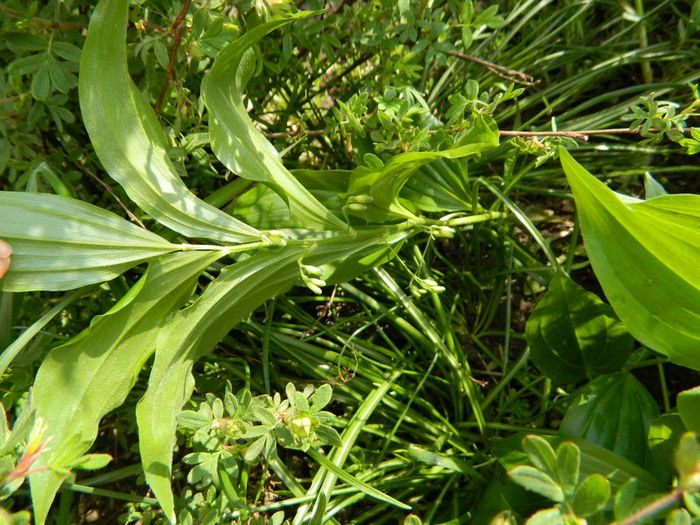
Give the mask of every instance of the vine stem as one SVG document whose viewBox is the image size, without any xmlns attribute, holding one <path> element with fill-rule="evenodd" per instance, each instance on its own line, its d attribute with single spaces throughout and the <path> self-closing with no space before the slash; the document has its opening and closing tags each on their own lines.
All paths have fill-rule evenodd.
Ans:
<svg viewBox="0 0 700 525">
<path fill-rule="evenodd" d="M 453 51 L 445 51 L 444 53 L 451 56 L 480 65 L 498 76 L 502 78 L 524 86 L 531 87 L 540 83 L 540 81 L 525 73 L 496 64 L 473 56 Z"/>
<path fill-rule="evenodd" d="M 156 114 L 160 113 L 163 101 L 169 84 L 173 82 L 175 78 L 175 63 L 177 58 L 177 54 L 181 40 L 181 34 L 184 20 L 189 10 L 191 4 L 191 0 L 185 0 L 185 4 L 175 20 L 171 29 L 174 33 L 173 42 L 167 74 L 157 100 L 155 107 Z"/>
</svg>

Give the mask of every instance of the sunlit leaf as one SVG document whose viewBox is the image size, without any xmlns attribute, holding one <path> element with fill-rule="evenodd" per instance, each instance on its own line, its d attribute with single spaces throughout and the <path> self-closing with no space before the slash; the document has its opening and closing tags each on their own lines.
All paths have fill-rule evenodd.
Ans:
<svg viewBox="0 0 700 525">
<path fill-rule="evenodd" d="M 370 221 L 382 221 L 401 217 L 414 219 L 415 215 L 399 202 L 398 195 L 408 180 L 418 169 L 432 161 L 439 159 L 456 159 L 478 154 L 498 146 L 499 136 L 495 121 L 489 117 L 476 113 L 472 128 L 456 147 L 443 151 L 409 152 L 394 156 L 381 168 L 360 167 L 353 171 L 347 193 L 348 197 L 360 195 L 370 197 L 361 209 L 354 210 L 350 208 L 348 212 L 353 213 Z"/>
<path fill-rule="evenodd" d="M 561 150 L 561 161 L 575 197 L 586 249 L 594 270 L 610 303 L 631 334 L 643 344 L 667 356 L 672 362 L 700 370 L 700 272 L 697 265 L 700 260 L 700 195 L 669 195 L 656 197 L 645 201 L 631 202 L 622 199 L 580 166 L 565 150 Z"/>
<path fill-rule="evenodd" d="M 121 405 L 134 383 L 138 372 L 154 349 L 157 336 L 166 317 L 191 295 L 196 276 L 221 255 L 217 252 L 184 252 L 165 256 L 152 262 L 146 274 L 109 312 L 93 319 L 90 327 L 64 345 L 49 352 L 38 371 L 33 390 L 33 402 L 38 415 L 44 418 L 51 441 L 51 448 L 39 458 L 37 466 L 48 465 L 59 468 L 68 467 L 87 451 L 97 436 L 99 422 L 106 413 Z M 41 522 L 46 516 L 54 496 L 65 476 L 51 470 L 41 470 L 29 477 L 37 522 Z"/>
<path fill-rule="evenodd" d="M 677 403 L 679 415 L 688 430 L 700 433 L 700 386 L 684 391 L 678 394 Z"/>
<path fill-rule="evenodd" d="M 19 192 L 0 192 L 0 238 L 12 246 L 12 266 L 0 283 L 0 289 L 7 291 L 50 290 L 65 290 L 111 279 L 140 262 L 178 249 L 178 247 L 106 210 L 78 200 L 50 194 Z"/>
<path fill-rule="evenodd" d="M 508 472 L 511 479 L 520 485 L 529 490 L 556 502 L 560 502 L 564 500 L 564 494 L 561 488 L 550 476 L 531 466 L 524 465 L 516 467 Z"/>
<path fill-rule="evenodd" d="M 672 460 L 675 448 L 681 435 L 688 429 L 681 418 L 678 413 L 665 413 L 657 417 L 653 420 L 649 430 L 648 437 L 649 446 L 653 457 L 658 467 L 658 471 L 660 479 L 670 480 L 671 476 L 675 474 L 675 470 Z"/>
<path fill-rule="evenodd" d="M 193 387 L 192 366 L 199 357 L 212 350 L 218 341 L 247 315 L 266 300 L 288 289 L 299 276 L 298 259 L 304 250 L 298 248 L 284 248 L 263 253 L 228 267 L 219 276 L 192 305 L 176 314 L 160 333 L 157 345 L 156 355 L 147 390 L 137 407 L 137 421 L 139 429 L 139 447 L 147 481 L 155 493 L 166 515 L 172 521 L 174 517 L 174 503 L 171 487 L 171 467 L 178 416 Z"/>
<path fill-rule="evenodd" d="M 299 13 L 290 18 L 278 19 L 257 26 L 232 42 L 217 55 L 214 65 L 204 79 L 202 85 L 202 95 L 210 113 L 210 136 L 214 153 L 228 168 L 244 178 L 262 182 L 274 189 L 288 205 L 291 217 L 300 226 L 311 228 L 346 230 L 347 225 L 327 209 L 283 166 L 279 154 L 261 132 L 255 128 L 244 106 L 243 91 L 254 67 L 253 53 L 248 51 L 256 42 L 275 29 L 281 27 L 295 18 L 302 18 L 315 13 Z"/>
<path fill-rule="evenodd" d="M 168 155 L 169 145 L 152 108 L 130 78 L 127 65 L 126 32 L 129 1 L 125 0 L 102 0 L 93 13 L 81 59 L 79 92 L 82 116 L 98 157 L 109 174 L 120 183 L 132 200 L 155 219 L 171 229 L 190 237 L 205 238 L 234 243 L 261 240 L 260 232 L 199 199 L 183 183 Z"/>
</svg>

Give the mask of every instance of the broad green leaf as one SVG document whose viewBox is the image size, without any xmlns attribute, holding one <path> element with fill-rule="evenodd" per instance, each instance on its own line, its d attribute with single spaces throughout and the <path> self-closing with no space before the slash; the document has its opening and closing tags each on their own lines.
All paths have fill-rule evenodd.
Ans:
<svg viewBox="0 0 700 525">
<path fill-rule="evenodd" d="M 251 47 L 267 34 L 296 18 L 306 17 L 315 13 L 299 13 L 289 18 L 278 19 L 256 26 L 226 46 L 217 56 L 213 66 L 202 82 L 202 94 L 210 114 L 210 134 L 213 151 L 223 164 L 243 178 L 262 182 L 274 189 L 287 204 L 292 219 L 301 227 L 337 230 L 347 230 L 348 226 L 320 203 L 283 165 L 279 154 L 261 132 L 255 128 L 244 106 L 243 91 L 254 69 L 254 61 Z"/>
<path fill-rule="evenodd" d="M 323 271 L 323 278 L 329 285 L 348 281 L 374 267 L 379 266 L 395 256 L 402 242 L 416 232 L 412 230 L 380 227 L 356 227 L 354 234 L 332 244 L 321 245 L 305 259 L 305 262 L 322 267 Z"/>
<path fill-rule="evenodd" d="M 317 438 L 325 444 L 336 446 L 342 446 L 342 439 L 337 431 L 333 428 L 329 426 L 325 425 L 319 425 L 315 430 Z"/>
<path fill-rule="evenodd" d="M 525 465 L 520 465 L 507 472 L 511 479 L 523 487 L 556 502 L 560 502 L 564 501 L 564 494 L 561 488 L 550 476 L 539 470 L 533 467 Z"/>
<path fill-rule="evenodd" d="M 128 0 L 101 0 L 92 16 L 81 58 L 79 91 L 81 110 L 84 122 L 97 155 L 108 173 L 122 186 L 133 201 L 155 219 L 171 229 L 189 237 L 213 239 L 231 243 L 259 241 L 262 233 L 199 199 L 185 186 L 168 154 L 169 145 L 152 108 L 130 78 L 127 65 L 126 38 Z"/>
<path fill-rule="evenodd" d="M 692 525 L 692 520 L 691 516 L 686 509 L 675 509 L 668 514 L 664 523 L 664 525 Z"/>
<path fill-rule="evenodd" d="M 596 295 L 585 290 L 564 274 L 557 274 L 552 280 L 546 294 L 541 298 L 526 325 L 526 337 L 532 353 L 533 363 L 556 383 L 570 383 L 592 378 L 603 373 L 620 371 L 633 349 L 633 340 L 622 323 L 616 317 L 611 307 L 601 301 Z"/>
<path fill-rule="evenodd" d="M 45 62 L 34 75 L 31 84 L 31 95 L 37 100 L 44 100 L 48 98 L 51 90 L 51 82 L 47 63 Z M 46 54 L 44 58 L 47 58 Z"/>
<path fill-rule="evenodd" d="M 679 393 L 677 399 L 677 405 L 680 417 L 687 428 L 689 430 L 700 433 L 700 386 Z"/>
<path fill-rule="evenodd" d="M 398 197 L 400 191 L 415 171 L 432 161 L 439 159 L 456 159 L 478 154 L 498 146 L 499 136 L 495 122 L 489 117 L 476 113 L 473 127 L 462 140 L 460 145 L 448 150 L 433 152 L 409 152 L 394 156 L 381 168 L 360 167 L 353 171 L 348 187 L 347 198 L 362 196 L 368 197 L 363 209 L 348 211 L 370 221 L 382 221 L 399 218 L 415 218 L 414 214 L 399 202 Z"/>
<path fill-rule="evenodd" d="M 673 463 L 673 453 L 680 438 L 683 433 L 688 430 L 679 415 L 675 413 L 665 413 L 654 419 L 649 429 L 648 437 L 648 441 L 651 452 L 658 469 L 659 478 L 664 480 L 669 481 L 675 473 L 675 469 Z"/>
<path fill-rule="evenodd" d="M 562 148 L 560 159 L 574 194 L 587 252 L 595 272 L 610 303 L 631 334 L 643 344 L 667 356 L 672 362 L 695 369 L 700 369 L 700 273 L 697 268 L 700 257 L 700 195 L 668 195 L 637 202 L 626 202 L 590 174 Z"/>
<path fill-rule="evenodd" d="M 293 223 L 290 217 L 289 209 L 282 197 L 272 189 L 262 184 L 257 184 L 236 199 L 235 203 L 231 208 L 231 213 L 236 217 L 257 228 L 264 229 L 273 229 L 277 230 L 292 227 Z"/>
<path fill-rule="evenodd" d="M 570 405 L 566 412 L 561 424 L 560 431 L 562 435 L 583 438 L 617 453 L 640 465 L 653 469 L 654 465 L 647 441 L 647 432 L 652 421 L 658 414 L 659 410 L 654 400 L 646 389 L 632 374 L 626 372 L 609 374 L 598 377 L 576 392 Z"/>
<path fill-rule="evenodd" d="M 592 474 L 583 480 L 576 490 L 573 501 L 573 505 L 576 515 L 583 517 L 588 517 L 593 515 L 603 509 L 610 497 L 611 493 L 610 485 L 607 479 L 600 474 Z"/>
<path fill-rule="evenodd" d="M 87 454 L 80 457 L 68 465 L 71 469 L 88 470 L 95 470 L 103 468 L 111 462 L 113 458 L 108 454 Z"/>
<path fill-rule="evenodd" d="M 316 390 L 309 400 L 311 404 L 311 411 L 315 413 L 321 410 L 331 401 L 332 397 L 332 387 L 328 384 L 323 384 Z"/>
<path fill-rule="evenodd" d="M 155 347 L 156 339 L 167 315 L 185 302 L 192 292 L 196 278 L 202 271 L 221 255 L 217 252 L 182 252 L 165 256 L 151 262 L 145 275 L 109 312 L 93 319 L 90 327 L 64 345 L 54 349 L 46 356 L 38 371 L 33 390 L 33 403 L 38 415 L 44 418 L 51 441 L 51 449 L 39 457 L 37 466 L 65 467 L 73 462 L 89 449 L 97 434 L 99 422 L 106 413 L 121 405 L 134 383 L 138 372 Z M 37 523 L 41 523 L 46 517 L 52 500 L 64 477 L 51 470 L 45 470 L 29 476 Z"/>
<path fill-rule="evenodd" d="M 211 350 L 226 333 L 266 300 L 288 289 L 299 276 L 298 260 L 304 252 L 300 247 L 270 250 L 228 267 L 207 288 L 192 305 L 176 314 L 160 333 L 157 344 L 156 355 L 147 390 L 137 407 L 137 421 L 139 429 L 139 447 L 147 481 L 155 493 L 165 514 L 171 521 L 175 520 L 173 497 L 170 484 L 171 468 L 177 418 L 191 393 L 194 381 L 191 375 L 192 366 L 197 359 Z"/>
<path fill-rule="evenodd" d="M 139 262 L 177 250 L 177 246 L 148 231 L 138 227 L 110 212 L 81 201 L 51 194 L 19 192 L 0 192 L 0 237 L 13 247 L 12 264 L 8 273 L 0 282 L 0 289 L 8 291 L 48 290 L 53 291 L 70 289 L 114 278 Z"/>
<path fill-rule="evenodd" d="M 416 209 L 429 212 L 466 211 L 472 210 L 472 196 L 468 181 L 467 162 L 451 162 L 445 159 L 438 159 L 418 169 L 416 173 L 410 178 L 400 192 L 401 203 L 409 210 Z"/>
</svg>

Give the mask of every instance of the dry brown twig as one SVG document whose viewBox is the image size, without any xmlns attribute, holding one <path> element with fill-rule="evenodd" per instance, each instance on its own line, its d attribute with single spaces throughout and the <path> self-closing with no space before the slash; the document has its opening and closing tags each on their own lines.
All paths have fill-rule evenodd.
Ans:
<svg viewBox="0 0 700 525">
<path fill-rule="evenodd" d="M 445 51 L 444 53 L 451 56 L 480 65 L 502 78 L 520 85 L 531 87 L 540 83 L 540 81 L 525 73 L 502 66 L 491 62 L 468 55 L 452 51 Z"/>
</svg>

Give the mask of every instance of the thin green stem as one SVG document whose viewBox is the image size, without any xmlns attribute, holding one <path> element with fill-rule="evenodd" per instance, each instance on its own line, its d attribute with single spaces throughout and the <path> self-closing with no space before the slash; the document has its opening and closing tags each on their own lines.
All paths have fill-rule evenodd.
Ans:
<svg viewBox="0 0 700 525">
<path fill-rule="evenodd" d="M 80 484 L 64 484 L 64 488 L 76 492 L 126 501 L 143 503 L 151 505 L 158 505 L 158 500 L 154 498 L 144 497 L 133 494 L 124 493 L 105 489 L 100 489 Z"/>
<path fill-rule="evenodd" d="M 640 49 L 643 50 L 649 46 L 647 32 L 644 9 L 643 0 L 635 0 L 635 7 L 636 15 L 638 18 L 638 34 Z M 645 84 L 651 84 L 653 81 L 653 73 L 648 59 L 643 59 L 641 62 L 642 77 Z"/>
</svg>

